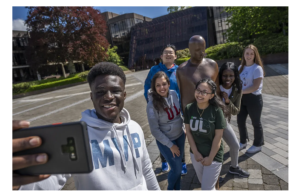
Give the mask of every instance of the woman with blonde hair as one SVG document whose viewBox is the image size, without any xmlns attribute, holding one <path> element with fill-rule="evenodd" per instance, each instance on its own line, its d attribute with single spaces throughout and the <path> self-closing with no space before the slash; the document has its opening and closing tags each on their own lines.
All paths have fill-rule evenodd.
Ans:
<svg viewBox="0 0 300 196">
<path fill-rule="evenodd" d="M 261 116 L 263 105 L 262 92 L 264 73 L 263 65 L 258 51 L 256 47 L 251 44 L 244 49 L 241 64 L 239 68 L 240 77 L 243 83 L 242 86 L 242 97 L 240 111 L 237 116 L 237 120 L 240 137 L 240 150 L 246 148 L 247 144 L 246 138 L 249 141 L 247 129 L 246 124 L 246 120 L 249 113 L 252 124 L 254 128 L 254 138 L 253 145 L 245 152 L 250 153 L 255 153 L 260 151 L 261 147 L 264 143 L 263 130 L 261 122 Z"/>
</svg>

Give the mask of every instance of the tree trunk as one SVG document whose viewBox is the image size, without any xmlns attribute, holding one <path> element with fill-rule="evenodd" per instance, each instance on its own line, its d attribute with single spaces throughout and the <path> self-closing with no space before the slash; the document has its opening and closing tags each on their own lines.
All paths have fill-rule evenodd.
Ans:
<svg viewBox="0 0 300 196">
<path fill-rule="evenodd" d="M 83 63 L 81 64 L 82 70 L 83 73 L 85 70 Z"/>
<path fill-rule="evenodd" d="M 62 64 L 62 70 L 64 78 L 66 78 L 66 72 L 65 74 L 64 64 L 62 62 L 61 66 Z"/>
<path fill-rule="evenodd" d="M 70 73 L 71 74 L 76 73 L 75 67 L 73 63 L 73 59 L 71 58 L 69 58 L 68 62 L 68 66 Z"/>
<path fill-rule="evenodd" d="M 41 78 L 41 77 L 39 73 L 38 72 L 37 70 L 37 77 L 40 82 Z"/>
</svg>

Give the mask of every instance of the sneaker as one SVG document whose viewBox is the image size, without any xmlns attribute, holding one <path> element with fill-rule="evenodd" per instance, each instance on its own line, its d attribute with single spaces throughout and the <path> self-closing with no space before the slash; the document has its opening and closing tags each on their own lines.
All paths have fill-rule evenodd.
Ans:
<svg viewBox="0 0 300 196">
<path fill-rule="evenodd" d="M 181 175 L 186 175 L 187 173 L 186 163 L 182 163 L 182 166 Z"/>
<path fill-rule="evenodd" d="M 247 143 L 244 144 L 240 143 L 240 146 L 239 151 L 246 148 L 247 144 Z"/>
<path fill-rule="evenodd" d="M 243 177 L 249 177 L 250 175 L 250 174 L 238 166 L 235 168 L 234 168 L 231 166 L 230 165 L 229 172 L 229 173 L 234 174 L 236 174 Z"/>
<path fill-rule="evenodd" d="M 261 151 L 261 146 L 258 147 L 253 145 L 245 152 L 248 153 L 255 153 Z"/>
<path fill-rule="evenodd" d="M 169 167 L 167 162 L 162 162 L 162 172 L 168 172 L 169 171 Z"/>
</svg>

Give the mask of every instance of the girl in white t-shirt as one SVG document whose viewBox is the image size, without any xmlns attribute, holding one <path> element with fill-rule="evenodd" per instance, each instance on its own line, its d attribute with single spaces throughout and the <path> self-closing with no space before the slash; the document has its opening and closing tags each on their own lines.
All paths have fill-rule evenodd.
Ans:
<svg viewBox="0 0 300 196">
<path fill-rule="evenodd" d="M 261 116 L 263 104 L 262 95 L 263 80 L 264 74 L 263 65 L 259 53 L 257 49 L 254 45 L 248 45 L 244 50 L 242 58 L 241 64 L 239 68 L 240 77 L 243 83 L 242 89 L 243 93 L 241 104 L 240 112 L 237 116 L 237 120 L 240 136 L 240 150 L 246 148 L 247 144 L 248 134 L 246 126 L 246 119 L 249 114 L 254 130 L 254 138 L 253 145 L 245 152 L 250 153 L 255 153 L 261 150 L 261 146 L 264 145 L 263 129 L 261 122 Z"/>
</svg>

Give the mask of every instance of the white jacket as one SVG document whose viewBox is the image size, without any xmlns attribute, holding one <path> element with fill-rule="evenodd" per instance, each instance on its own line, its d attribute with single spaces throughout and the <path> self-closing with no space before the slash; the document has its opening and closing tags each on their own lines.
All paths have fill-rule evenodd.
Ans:
<svg viewBox="0 0 300 196">
<path fill-rule="evenodd" d="M 94 169 L 91 173 L 85 174 L 72 174 L 77 189 L 82 190 L 160 190 L 156 177 L 153 171 L 151 161 L 149 157 L 144 138 L 143 132 L 141 128 L 135 121 L 131 120 L 128 112 L 124 107 L 120 114 L 122 120 L 121 124 L 107 122 L 98 118 L 94 109 L 82 112 L 82 117 L 81 121 L 87 122 Z M 71 174 L 64 174 L 62 175 L 53 175 L 47 179 L 39 182 L 21 186 L 20 190 L 58 190 L 62 188 Z"/>
</svg>

